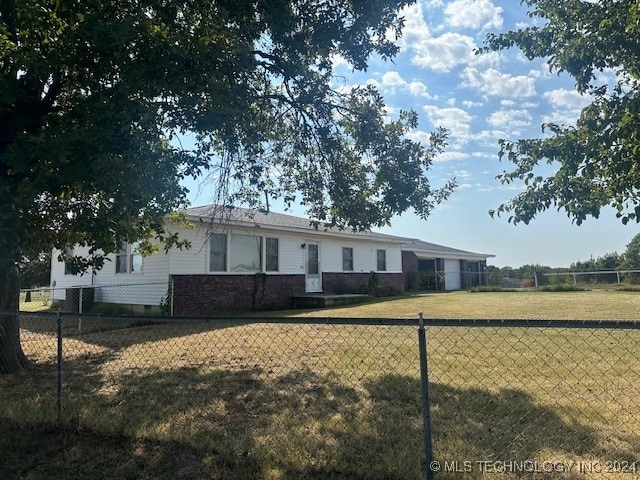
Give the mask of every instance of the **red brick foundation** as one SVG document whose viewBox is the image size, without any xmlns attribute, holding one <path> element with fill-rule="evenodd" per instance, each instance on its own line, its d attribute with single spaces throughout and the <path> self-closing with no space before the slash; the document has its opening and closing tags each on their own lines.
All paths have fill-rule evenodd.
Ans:
<svg viewBox="0 0 640 480">
<path fill-rule="evenodd" d="M 282 275 L 252 274 L 254 275 L 173 275 L 173 315 L 178 316 L 211 316 L 240 311 L 283 309 L 292 307 L 292 296 L 305 293 L 305 276 L 300 274 Z M 330 294 L 361 293 L 372 293 L 370 287 L 374 287 L 373 293 L 380 295 L 392 295 L 404 292 L 404 277 L 402 273 L 323 273 L 323 292 Z"/>
<path fill-rule="evenodd" d="M 405 282 L 403 273 L 377 273 L 371 272 L 369 273 L 323 273 L 323 293 L 336 294 L 361 293 L 370 293 L 383 295 L 402 294 L 405 290 L 404 286 Z"/>
<path fill-rule="evenodd" d="M 253 275 L 173 275 L 173 313 L 177 316 L 211 316 L 238 311 L 269 309 L 284 309 L 292 306 L 291 295 L 305 293 L 305 275 L 276 275 L 257 274 Z"/>
</svg>

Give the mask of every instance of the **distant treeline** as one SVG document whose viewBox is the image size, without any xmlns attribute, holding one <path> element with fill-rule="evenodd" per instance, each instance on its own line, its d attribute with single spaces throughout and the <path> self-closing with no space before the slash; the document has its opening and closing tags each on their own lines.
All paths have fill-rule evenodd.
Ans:
<svg viewBox="0 0 640 480">
<path fill-rule="evenodd" d="M 552 267 L 541 264 L 529 264 L 518 267 L 497 267 L 488 265 L 489 284 L 498 284 L 506 278 L 513 279 L 532 279 L 536 277 L 539 285 L 557 283 L 574 282 L 571 277 L 544 274 L 553 274 L 575 272 L 593 272 L 631 270 L 640 270 L 640 234 L 636 234 L 627 246 L 625 252 L 621 253 L 614 252 L 605 254 L 601 256 L 582 261 L 575 262 L 567 267 Z M 587 275 L 579 277 L 581 281 L 610 283 L 618 280 L 617 274 L 611 274 Z M 640 273 L 626 274 L 621 279 L 626 283 L 640 283 Z"/>
</svg>

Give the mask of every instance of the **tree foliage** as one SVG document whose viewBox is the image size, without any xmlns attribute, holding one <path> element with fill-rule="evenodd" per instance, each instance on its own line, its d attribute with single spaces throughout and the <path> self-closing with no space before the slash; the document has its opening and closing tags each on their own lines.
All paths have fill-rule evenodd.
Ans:
<svg viewBox="0 0 640 480">
<path fill-rule="evenodd" d="M 524 181 L 525 190 L 490 214 L 510 212 L 509 221 L 528 223 L 540 212 L 553 207 L 564 211 L 578 225 L 589 216 L 598 217 L 603 206 L 612 205 L 624 224 L 631 220 L 640 222 L 640 3 L 628 0 L 603 0 L 598 2 L 542 0 L 525 0 L 532 17 L 547 20 L 542 27 L 534 26 L 487 37 L 485 49 L 500 50 L 517 45 L 529 59 L 546 58 L 551 71 L 569 73 L 574 79 L 578 92 L 592 96 L 592 103 L 583 109 L 575 127 L 550 123 L 543 125 L 544 138 L 500 142 L 500 158 L 505 157 L 516 166 L 512 171 L 502 173 L 498 178 L 505 184 Z M 616 85 L 607 85 L 600 72 L 615 72 Z M 548 176 L 540 175 L 540 166 L 550 164 L 555 173 Z"/>
<path fill-rule="evenodd" d="M 124 243 L 155 235 L 168 246 L 181 241 L 163 231 L 163 216 L 185 204 L 186 192 L 180 180 L 207 172 L 215 178 L 217 201 L 263 206 L 273 196 L 305 203 L 312 218 L 337 226 L 359 230 L 388 223 L 393 215 L 412 208 L 423 218 L 452 191 L 453 181 L 433 190 L 426 176 L 433 158 L 447 143 L 444 131 L 434 132 L 430 146 L 410 141 L 404 136 L 417 122 L 414 112 L 403 112 L 393 120 L 387 119 L 383 99 L 373 87 L 338 88 L 334 80 L 332 58 L 341 55 L 356 69 L 363 70 L 372 54 L 391 59 L 399 48 L 389 39 L 400 35 L 404 21 L 397 12 L 413 0 L 216 0 L 181 2 L 134 0 L 0 0 L 0 277 L 17 266 L 22 258 L 74 244 L 89 246 L 89 257 L 69 259 L 76 271 L 103 264 L 105 255 L 118 250 Z M 182 148 L 180 141 L 187 134 L 194 139 L 194 147 Z M 9 305 L 0 301 L 0 311 Z"/>
<path fill-rule="evenodd" d="M 51 268 L 51 252 L 46 252 L 32 259 L 25 259 L 21 262 L 20 269 L 20 288 L 23 289 L 45 286 L 49 285 Z"/>
<path fill-rule="evenodd" d="M 426 176 L 433 154 L 445 146 L 444 132 L 436 132 L 430 147 L 407 140 L 403 135 L 416 125 L 415 113 L 405 112 L 395 121 L 385 121 L 384 101 L 372 86 L 340 92 L 333 83 L 332 55 L 342 55 L 357 69 L 364 69 L 372 53 L 391 59 L 399 47 L 388 40 L 389 32 L 400 35 L 403 22 L 397 12 L 409 0 L 343 1 L 284 0 L 251 2 L 223 0 L 167 3 L 163 1 L 5 1 L 0 2 L 0 243 L 4 259 L 16 260 L 23 253 L 35 253 L 71 244 L 93 246 L 91 263 L 99 263 L 100 252 L 114 252 L 123 241 L 162 231 L 161 219 L 166 213 L 184 204 L 186 193 L 179 180 L 209 170 L 218 180 L 220 198 L 257 204 L 267 196 L 284 196 L 286 201 L 304 200 L 314 218 L 359 229 L 387 223 L 392 215 L 412 207 L 423 216 L 450 191 L 451 185 L 432 191 Z M 179 136 L 188 132 L 197 139 L 194 149 L 177 148 Z"/>
</svg>

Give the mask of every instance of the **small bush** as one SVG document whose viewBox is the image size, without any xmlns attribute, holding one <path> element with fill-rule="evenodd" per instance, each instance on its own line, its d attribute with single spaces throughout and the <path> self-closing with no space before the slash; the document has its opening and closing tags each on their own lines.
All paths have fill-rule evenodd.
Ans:
<svg viewBox="0 0 640 480">
<path fill-rule="evenodd" d="M 551 285 L 543 286 L 539 288 L 540 291 L 551 292 L 561 292 L 584 291 L 588 290 L 585 288 L 569 284 L 560 284 L 556 285 Z"/>
<path fill-rule="evenodd" d="M 374 289 L 373 295 L 376 297 L 393 297 L 402 295 L 403 292 L 392 286 L 388 285 L 386 286 L 381 286 Z"/>
<path fill-rule="evenodd" d="M 476 286 L 469 289 L 469 292 L 475 293 L 484 292 L 516 292 L 519 290 L 512 288 L 505 288 L 498 286 Z"/>
<path fill-rule="evenodd" d="M 413 271 L 408 273 L 407 280 L 408 286 L 408 290 L 412 292 L 416 292 L 420 290 L 421 282 L 421 276 L 420 272 L 417 272 Z"/>
<path fill-rule="evenodd" d="M 633 292 L 640 292 L 640 286 L 628 285 L 627 285 L 620 287 L 616 288 L 616 290 L 620 291 Z"/>
</svg>

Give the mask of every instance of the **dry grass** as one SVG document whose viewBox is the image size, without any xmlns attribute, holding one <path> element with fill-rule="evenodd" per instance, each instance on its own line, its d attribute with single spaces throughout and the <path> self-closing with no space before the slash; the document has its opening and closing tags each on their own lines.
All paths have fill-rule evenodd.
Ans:
<svg viewBox="0 0 640 480">
<path fill-rule="evenodd" d="M 640 292 L 633 292 L 602 290 L 571 292 L 545 292 L 528 290 L 513 292 L 490 292 L 472 293 L 464 291 L 460 292 L 416 295 L 402 298 L 378 301 L 354 307 L 345 307 L 303 312 L 293 311 L 284 312 L 288 315 L 302 316 L 359 317 L 365 318 L 382 317 L 386 318 L 407 317 L 415 318 L 418 312 L 424 312 L 425 318 L 487 318 L 510 319 L 554 319 L 571 320 L 575 319 L 596 320 L 611 320 L 640 319 Z M 280 316 L 283 312 L 269 312 L 273 316 Z"/>
<path fill-rule="evenodd" d="M 132 448 L 164 459 L 166 452 L 180 449 L 187 477 L 231 479 L 422 479 L 422 442 L 417 334 L 414 327 L 253 324 L 246 318 L 235 323 L 160 324 L 73 335 L 65 340 L 64 387 L 64 424 L 74 431 L 79 425 L 101 435 L 135 439 L 113 460 L 134 470 Z M 640 389 L 640 331 L 434 327 L 428 329 L 430 383 L 435 457 L 442 462 L 529 460 L 605 465 L 609 459 L 640 463 L 640 418 L 637 394 Z M 614 319 L 637 318 L 637 292 L 519 293 L 446 294 L 416 297 L 315 312 L 324 316 L 357 317 L 413 317 L 420 310 L 428 317 L 467 317 L 472 310 L 477 317 L 512 318 L 567 318 Z M 35 362 L 34 372 L 0 380 L 0 417 L 18 424 L 52 424 L 55 419 L 55 337 L 35 319 L 25 319 L 23 334 L 24 349 Z M 576 467 L 562 478 L 634 478 L 628 474 L 579 474 Z M 87 457 L 78 452 L 65 465 L 83 472 Z M 166 468 L 166 479 L 179 476 L 176 469 Z M 460 473 L 444 473 L 438 478 L 460 478 Z M 513 478 L 517 475 L 492 474 L 488 478 Z M 552 478 L 547 474 L 532 474 L 526 478 Z M 481 477 L 476 463 L 470 477 Z"/>
</svg>

